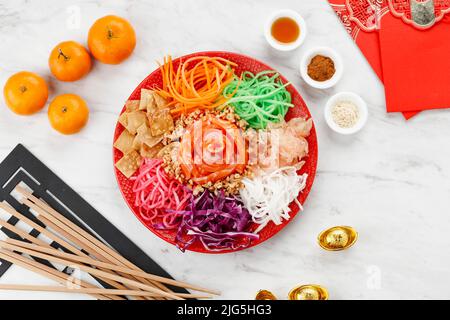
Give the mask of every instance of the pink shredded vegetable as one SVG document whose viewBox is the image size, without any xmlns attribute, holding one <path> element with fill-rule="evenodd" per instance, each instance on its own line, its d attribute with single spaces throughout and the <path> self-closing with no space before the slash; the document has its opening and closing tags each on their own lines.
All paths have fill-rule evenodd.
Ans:
<svg viewBox="0 0 450 320">
<path fill-rule="evenodd" d="M 145 159 L 140 168 L 137 176 L 131 179 L 135 180 L 132 190 L 135 196 L 135 201 L 134 205 L 138 208 L 142 219 L 152 224 L 154 228 L 163 229 L 174 229 L 178 227 L 181 222 L 181 214 L 176 212 L 184 210 L 191 200 L 192 191 L 185 187 L 176 180 L 168 176 L 162 165 L 163 161 L 159 159 Z"/>
</svg>

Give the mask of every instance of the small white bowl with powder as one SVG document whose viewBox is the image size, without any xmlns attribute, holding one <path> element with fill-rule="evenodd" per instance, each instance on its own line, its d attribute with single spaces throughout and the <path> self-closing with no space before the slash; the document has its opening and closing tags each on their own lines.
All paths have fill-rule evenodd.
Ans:
<svg viewBox="0 0 450 320">
<path fill-rule="evenodd" d="M 328 101 L 325 107 L 325 118 L 328 125 L 335 132 L 345 135 L 353 134 L 361 130 L 367 122 L 368 114 L 368 110 L 367 105 L 363 99 L 357 94 L 350 92 L 341 92 L 331 97 Z"/>
</svg>

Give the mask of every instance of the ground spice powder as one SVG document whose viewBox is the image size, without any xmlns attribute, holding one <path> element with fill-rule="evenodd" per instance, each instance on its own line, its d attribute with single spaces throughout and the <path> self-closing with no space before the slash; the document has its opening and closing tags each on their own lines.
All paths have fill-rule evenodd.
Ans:
<svg viewBox="0 0 450 320">
<path fill-rule="evenodd" d="M 309 77 L 316 81 L 320 81 L 321 82 L 326 81 L 332 78 L 336 71 L 335 67 L 334 62 L 331 58 L 320 55 L 318 55 L 313 58 L 308 66 L 308 73 Z"/>
</svg>

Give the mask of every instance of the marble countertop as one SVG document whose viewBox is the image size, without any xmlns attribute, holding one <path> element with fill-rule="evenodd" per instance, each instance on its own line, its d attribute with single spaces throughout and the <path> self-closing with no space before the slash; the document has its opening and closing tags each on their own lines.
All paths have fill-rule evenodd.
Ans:
<svg viewBox="0 0 450 320">
<path fill-rule="evenodd" d="M 450 227 L 450 147 L 450 113 L 444 110 L 426 112 L 406 122 L 400 114 L 386 114 L 382 85 L 344 29 L 325 0 L 233 1 L 146 1 L 2 0 L 0 6 L 0 80 L 1 87 L 10 75 L 21 70 L 33 71 L 45 76 L 51 86 L 51 97 L 64 93 L 75 93 L 85 98 L 91 109 L 91 119 L 86 129 L 74 136 L 62 136 L 51 129 L 45 111 L 30 117 L 19 117 L 8 110 L 0 98 L 0 159 L 4 158 L 17 143 L 22 143 L 177 279 L 184 280 L 221 290 L 223 299 L 252 299 L 259 289 L 269 289 L 282 299 L 297 284 L 318 283 L 329 289 L 331 299 L 373 299 L 450 298 L 446 280 L 450 275 L 450 256 L 448 231 Z M 234 254 L 220 255 L 206 255 L 187 252 L 183 254 L 148 231 L 132 214 L 123 200 L 116 184 L 111 157 L 113 130 L 123 103 L 139 82 L 157 66 L 156 62 L 168 53 L 177 56 L 202 50 L 223 50 L 244 53 L 266 62 L 287 77 L 302 94 L 313 115 L 319 139 L 319 160 L 317 177 L 303 212 L 277 236 L 257 247 Z M 111 13 L 128 18 L 136 29 L 138 42 L 134 54 L 124 64 L 113 66 L 96 63 L 92 72 L 83 80 L 73 83 L 60 83 L 50 76 L 47 64 L 48 53 L 58 42 L 72 39 L 86 44 L 88 27 L 98 18 Z M 367 101 L 369 108 L 369 122 L 357 136 L 342 138 L 329 131 L 323 116 L 324 105 L 329 97 L 338 91 L 355 91 Z M 301 57 L 305 50 L 318 45 L 333 46 L 343 57 L 345 68 L 344 77 L 335 88 L 325 91 L 312 90 L 301 80 L 298 69 Z M 263 28 L 266 19 L 275 9 L 292 8 L 304 16 L 310 31 L 303 46 L 292 53 L 282 54 L 272 51 L 264 41 Z M 335 253 L 323 251 L 316 243 L 318 232 L 335 225 L 351 225 L 359 231 L 360 237 L 356 245 L 348 251 Z M 0 281 L 4 283 L 51 283 L 14 265 Z M 0 292 L 0 299 L 25 298 L 88 298 L 78 295 Z"/>
</svg>

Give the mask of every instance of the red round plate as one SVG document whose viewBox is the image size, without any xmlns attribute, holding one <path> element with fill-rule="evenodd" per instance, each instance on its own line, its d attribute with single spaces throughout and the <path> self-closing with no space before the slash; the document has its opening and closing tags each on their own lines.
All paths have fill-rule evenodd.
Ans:
<svg viewBox="0 0 450 320">
<path fill-rule="evenodd" d="M 222 57 L 238 64 L 235 70 L 238 75 L 244 71 L 249 71 L 253 73 L 257 73 L 266 70 L 274 70 L 274 69 L 255 59 L 244 55 L 228 52 L 200 52 L 181 57 L 173 61 L 175 65 L 181 59 L 185 60 L 192 57 L 199 56 L 211 56 Z M 174 245 L 175 243 L 176 230 L 157 230 L 143 220 L 140 216 L 137 209 L 133 204 L 134 200 L 132 190 L 133 182 L 128 179 L 114 167 L 117 180 L 122 194 L 129 207 L 139 220 L 152 232 L 162 239 Z M 306 163 L 299 174 L 308 173 L 307 185 L 298 198 L 300 203 L 304 204 L 312 187 L 316 172 L 318 153 L 317 138 L 315 129 L 313 125 L 310 135 L 307 139 L 309 146 L 309 154 L 306 159 Z M 311 114 L 301 96 L 291 84 L 287 89 L 291 93 L 294 106 L 290 110 L 286 116 L 286 121 L 298 116 L 310 118 Z M 297 215 L 299 208 L 293 202 L 291 205 L 291 219 L 278 226 L 271 223 L 260 232 L 260 239 L 252 241 L 248 248 L 255 246 L 267 240 L 276 234 L 288 224 Z M 133 92 L 128 100 L 136 100 L 140 99 L 140 92 L 142 88 L 162 87 L 162 78 L 159 68 L 149 75 Z M 203 253 L 227 253 L 242 250 L 226 250 L 218 252 L 211 252 L 206 250 L 199 241 L 195 241 L 187 250 Z M 115 164 L 123 155 L 119 150 L 113 148 L 113 160 Z M 124 129 L 121 124 L 117 123 L 114 135 L 114 142 Z M 281 76 L 282 82 L 287 83 L 286 77 Z M 121 114 L 126 109 L 124 105 Z"/>
</svg>

